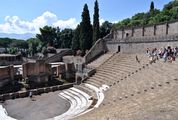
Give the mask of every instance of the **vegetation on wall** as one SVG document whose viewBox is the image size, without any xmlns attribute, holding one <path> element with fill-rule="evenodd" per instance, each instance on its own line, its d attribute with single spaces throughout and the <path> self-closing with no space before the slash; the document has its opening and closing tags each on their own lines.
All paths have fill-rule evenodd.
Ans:
<svg viewBox="0 0 178 120">
<path fill-rule="evenodd" d="M 163 22 L 173 21 L 178 19 L 178 2 L 177 0 L 173 0 L 175 1 L 172 1 L 165 5 L 164 6 L 162 10 L 159 10 L 154 7 L 154 3 L 152 1 L 150 5 L 150 10 L 148 12 L 144 13 L 145 12 L 135 14 L 135 15 L 130 18 L 127 18 L 115 24 L 116 29 L 117 28 L 130 27 L 135 26 L 150 25 L 157 24 Z"/>
</svg>

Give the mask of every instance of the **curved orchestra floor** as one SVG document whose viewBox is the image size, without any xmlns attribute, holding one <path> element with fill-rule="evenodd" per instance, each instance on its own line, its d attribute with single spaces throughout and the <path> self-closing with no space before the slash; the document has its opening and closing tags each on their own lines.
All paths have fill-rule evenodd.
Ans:
<svg viewBox="0 0 178 120">
<path fill-rule="evenodd" d="M 10 116 L 16 119 L 21 120 L 42 120 L 54 117 L 60 115 L 68 110 L 70 106 L 70 103 L 62 98 L 58 96 L 59 92 L 60 91 L 56 91 L 56 92 L 49 93 L 47 94 L 43 94 L 40 96 L 35 96 L 35 97 L 31 99 L 29 98 L 17 99 L 13 100 L 9 100 L 2 104 L 3 106 L 7 111 L 9 116 Z"/>
</svg>

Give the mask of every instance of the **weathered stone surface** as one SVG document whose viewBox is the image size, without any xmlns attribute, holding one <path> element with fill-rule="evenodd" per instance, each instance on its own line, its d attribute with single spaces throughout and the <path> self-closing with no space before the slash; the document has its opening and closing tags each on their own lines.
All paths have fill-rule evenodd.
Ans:
<svg viewBox="0 0 178 120">
<path fill-rule="evenodd" d="M 20 91 L 19 93 L 19 97 L 22 98 L 27 97 L 28 96 L 28 92 L 26 91 Z"/>
<path fill-rule="evenodd" d="M 89 77 L 88 81 L 93 80 L 91 81 L 97 80 L 93 84 L 100 82 L 100 85 L 107 84 L 112 84 L 109 90 L 105 92 L 105 99 L 100 107 L 88 113 L 73 119 L 76 120 L 98 120 L 96 119 L 105 120 L 178 120 L 178 93 L 177 89 L 178 85 L 174 78 L 178 78 L 177 69 L 178 62 L 168 63 L 163 63 L 161 60 L 146 67 L 144 69 L 138 70 L 144 64 L 148 64 L 148 58 L 139 54 L 138 57 L 141 58 L 141 62 L 139 65 L 134 59 L 135 54 L 114 54 L 116 55 L 98 69 L 97 72 L 91 79 Z M 130 74 L 130 76 L 125 79 L 117 83 L 115 82 L 119 80 L 126 76 L 134 71 L 134 74 Z"/>
<path fill-rule="evenodd" d="M 23 69 L 23 77 L 24 79 L 28 78 L 28 81 L 32 81 L 38 83 L 42 83 L 47 82 L 50 77 L 52 74 L 52 69 L 50 64 L 45 63 L 45 61 L 39 60 L 35 63 L 25 63 L 22 65 Z"/>
<path fill-rule="evenodd" d="M 12 82 L 14 79 L 14 69 L 12 65 L 8 66 L 4 66 L 0 67 L 0 87 L 2 87 L 10 82 Z"/>
</svg>

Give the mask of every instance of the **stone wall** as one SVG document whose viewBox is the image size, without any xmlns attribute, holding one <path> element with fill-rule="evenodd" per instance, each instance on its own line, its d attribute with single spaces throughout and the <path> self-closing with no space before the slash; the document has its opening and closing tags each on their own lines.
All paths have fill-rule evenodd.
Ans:
<svg viewBox="0 0 178 120">
<path fill-rule="evenodd" d="M 109 50 L 109 51 L 116 52 L 118 51 L 118 46 L 122 47 L 121 48 L 121 51 L 119 52 L 124 53 L 145 53 L 147 48 L 151 48 L 149 49 L 155 48 L 159 48 L 157 49 L 169 46 L 174 47 L 178 46 L 178 41 L 174 41 L 170 42 L 166 41 L 168 42 L 152 42 L 146 43 L 142 42 L 138 43 L 121 43 L 107 44 L 107 46 Z"/>
<path fill-rule="evenodd" d="M 96 42 L 84 57 L 84 59 L 85 63 L 89 63 L 90 62 L 100 55 L 104 53 L 106 51 L 107 51 L 105 40 L 106 39 L 100 39 L 96 41 Z"/>
<path fill-rule="evenodd" d="M 25 63 L 22 65 L 23 71 L 23 78 L 25 79 L 29 79 L 27 80 L 35 82 L 39 83 L 43 82 L 47 82 L 49 77 L 53 74 L 52 73 L 51 65 L 42 60 L 39 60 L 35 63 Z"/>
<path fill-rule="evenodd" d="M 23 60 L 22 61 L 22 56 L 19 54 L 15 55 L 9 54 L 0 54 L 0 65 L 3 66 L 7 66 L 13 64 L 17 65 L 18 64 L 22 64 Z"/>
<path fill-rule="evenodd" d="M 5 67 L 0 67 L 0 87 L 2 87 L 7 84 L 11 81 L 14 80 L 14 70 L 13 66 L 3 66 Z"/>
<path fill-rule="evenodd" d="M 48 63 L 57 62 L 61 62 L 62 61 L 62 57 L 68 55 L 72 55 L 73 54 L 72 50 L 68 49 L 63 49 L 65 50 L 62 50 L 58 53 L 52 56 L 45 59 L 46 62 Z"/>
<path fill-rule="evenodd" d="M 177 34 L 178 32 L 178 21 L 173 21 L 175 22 L 162 23 L 155 25 L 142 26 L 140 27 L 128 28 L 115 30 L 113 35 L 115 36 L 112 38 L 119 40 L 119 39 L 123 39 L 129 37 L 135 37 L 150 36 L 159 36 L 170 35 Z"/>
<path fill-rule="evenodd" d="M 69 83 L 71 84 L 60 85 L 48 87 L 41 88 L 29 90 L 29 91 L 22 91 L 11 93 L 4 94 L 0 95 L 0 101 L 6 101 L 4 100 L 14 99 L 27 97 L 29 96 L 29 92 L 31 91 L 33 94 L 34 95 L 40 95 L 44 93 L 54 92 L 60 90 L 67 89 L 71 87 L 73 87 L 74 84 L 73 83 Z"/>
<path fill-rule="evenodd" d="M 178 46 L 178 21 L 173 21 L 175 22 L 162 23 L 155 25 L 137 27 L 133 28 L 119 29 L 112 32 L 114 37 L 106 42 L 108 50 L 113 52 L 132 53 L 137 53 L 144 52 L 146 48 L 152 48 L 157 47 L 155 48 L 170 46 L 175 47 L 173 46 Z"/>
</svg>

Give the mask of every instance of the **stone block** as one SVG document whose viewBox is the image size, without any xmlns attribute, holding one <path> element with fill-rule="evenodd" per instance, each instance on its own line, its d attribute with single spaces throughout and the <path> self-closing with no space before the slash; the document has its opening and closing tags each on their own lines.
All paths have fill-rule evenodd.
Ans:
<svg viewBox="0 0 178 120">
<path fill-rule="evenodd" d="M 47 93 L 52 91 L 51 88 L 52 87 L 45 87 L 44 89 L 44 93 Z"/>
<path fill-rule="evenodd" d="M 65 65 L 66 64 L 60 64 L 57 68 L 57 73 L 60 74 L 65 73 L 66 70 Z"/>
<path fill-rule="evenodd" d="M 55 86 L 51 87 L 51 89 L 53 92 L 59 90 L 58 86 Z"/>
<path fill-rule="evenodd" d="M 37 91 L 38 95 L 42 94 L 43 92 L 44 94 L 44 88 L 38 88 Z"/>
<path fill-rule="evenodd" d="M 73 85 L 71 82 L 71 84 L 61 85 L 59 86 L 59 90 L 67 89 L 74 86 Z"/>
<path fill-rule="evenodd" d="M 14 94 L 14 98 L 19 98 L 20 96 L 19 97 L 19 92 L 15 92 Z"/>
<path fill-rule="evenodd" d="M 33 95 L 38 95 L 37 89 L 32 89 L 34 90 L 29 90 L 31 91 Z"/>
<path fill-rule="evenodd" d="M 15 94 L 13 93 L 9 93 L 10 95 L 10 99 L 15 99 Z"/>
<path fill-rule="evenodd" d="M 4 100 L 8 100 L 12 98 L 11 97 L 9 93 L 5 94 L 4 93 L 3 98 Z"/>
<path fill-rule="evenodd" d="M 19 92 L 19 97 L 22 98 L 29 96 L 28 95 L 27 91 L 21 91 L 23 92 Z"/>
<path fill-rule="evenodd" d="M 74 63 L 66 63 L 65 65 L 67 73 L 68 72 L 75 72 L 75 68 Z"/>
</svg>

